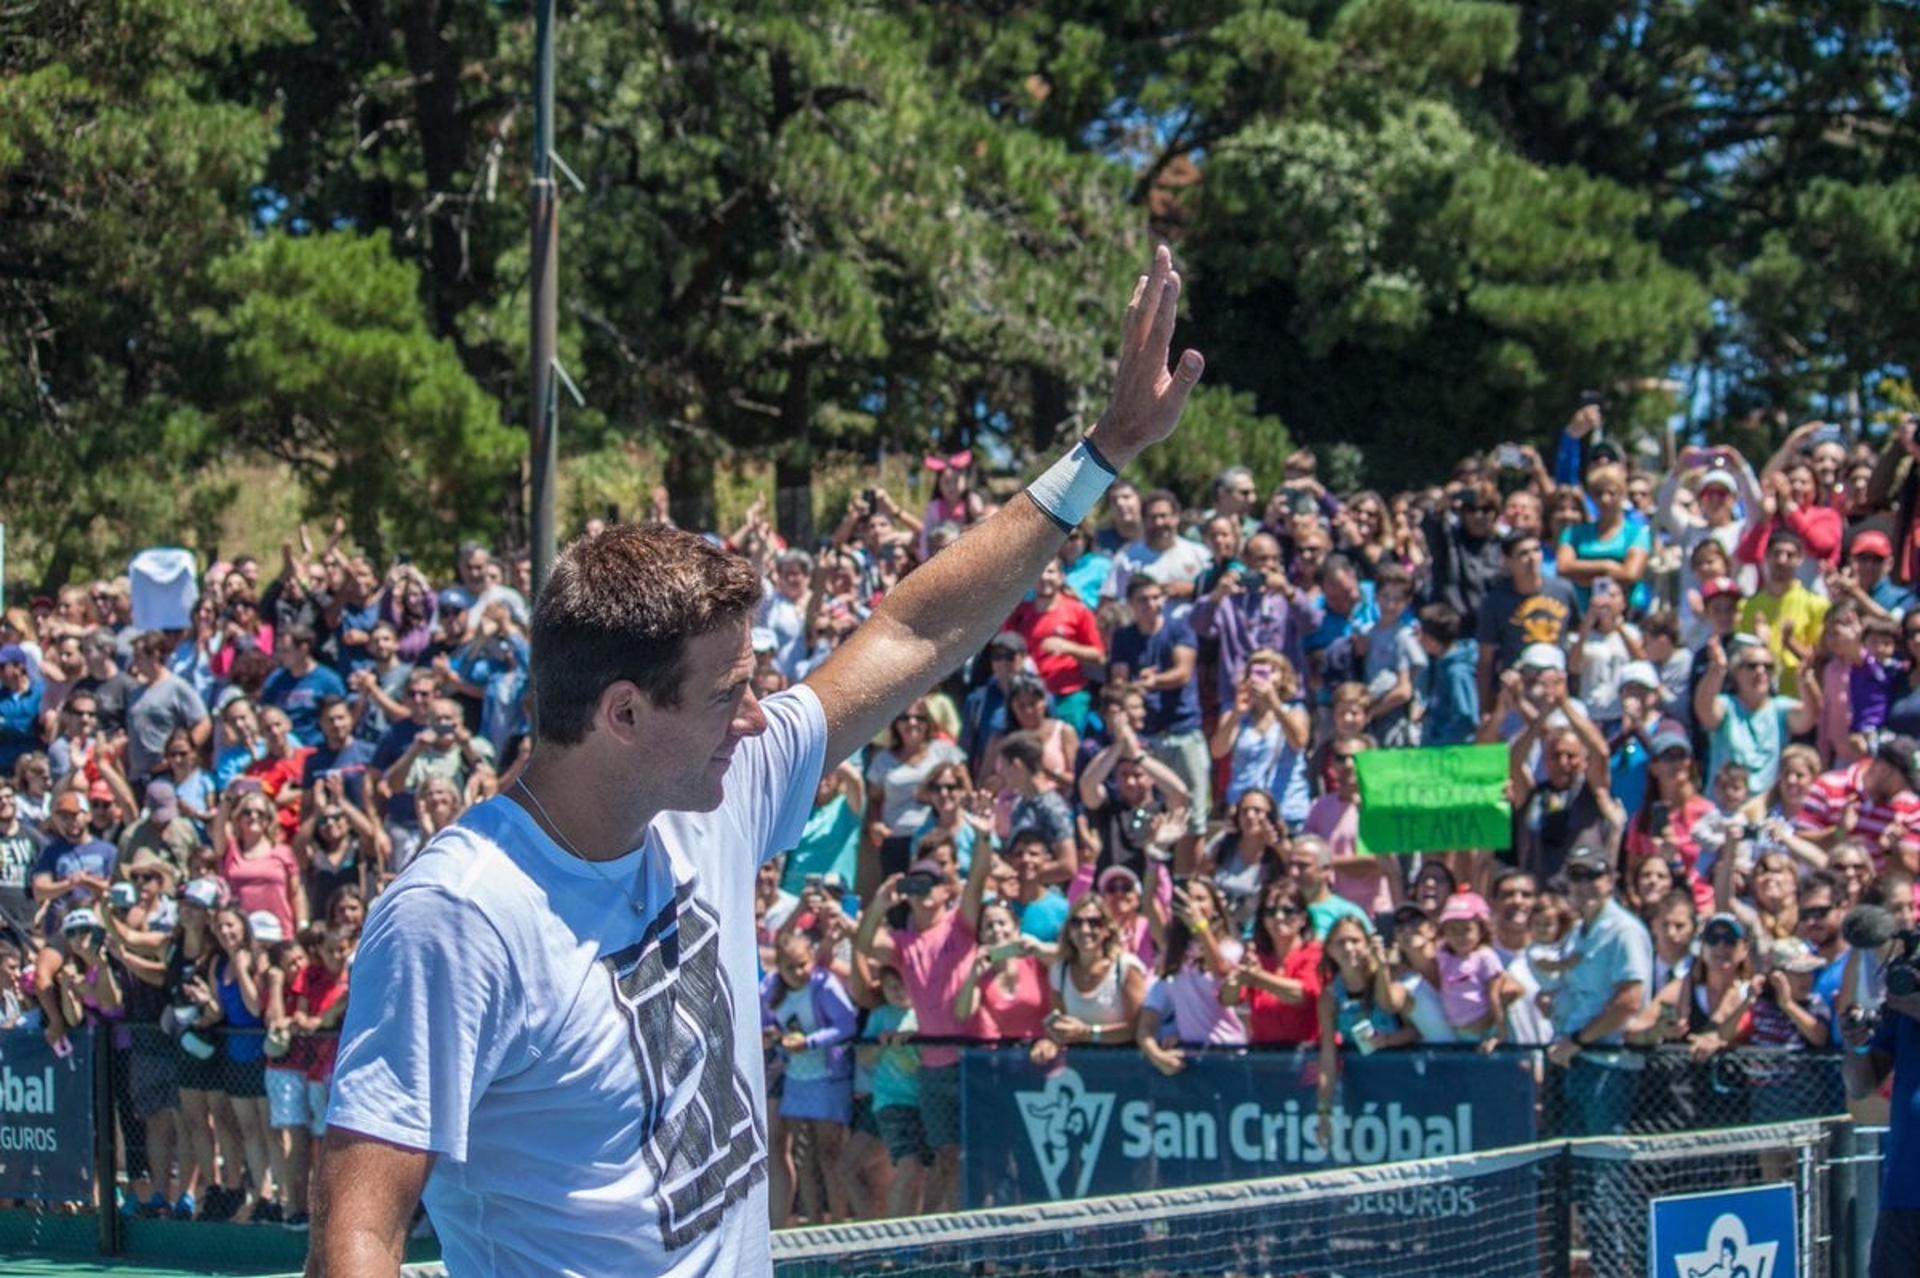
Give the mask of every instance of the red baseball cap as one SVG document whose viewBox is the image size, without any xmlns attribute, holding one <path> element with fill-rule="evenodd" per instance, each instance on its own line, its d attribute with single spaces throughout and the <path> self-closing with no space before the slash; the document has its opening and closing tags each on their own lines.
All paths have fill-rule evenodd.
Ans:
<svg viewBox="0 0 1920 1278">
<path fill-rule="evenodd" d="M 1742 597 L 1743 593 L 1738 584 L 1731 578 L 1722 576 L 1710 579 L 1702 583 L 1701 590 L 1703 603 L 1722 596 Z"/>
<path fill-rule="evenodd" d="M 1887 534 L 1876 529 L 1862 532 L 1853 541 L 1850 550 L 1852 556 L 1868 555 L 1890 560 L 1892 556 L 1892 544 Z"/>
</svg>

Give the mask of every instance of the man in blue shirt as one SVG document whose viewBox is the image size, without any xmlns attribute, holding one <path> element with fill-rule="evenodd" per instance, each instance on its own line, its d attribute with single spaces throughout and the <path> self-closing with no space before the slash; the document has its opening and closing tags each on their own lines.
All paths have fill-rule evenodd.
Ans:
<svg viewBox="0 0 1920 1278">
<path fill-rule="evenodd" d="M 1195 672 L 1198 642 L 1188 622 L 1167 617 L 1166 593 L 1160 584 L 1141 573 L 1127 583 L 1127 600 L 1134 622 L 1116 631 L 1111 646 L 1110 675 L 1115 682 L 1130 682 L 1145 690 L 1147 704 L 1146 741 L 1152 754 L 1176 773 L 1189 790 L 1188 835 L 1183 856 L 1206 830 L 1211 760 L 1203 732 Z"/>
<path fill-rule="evenodd" d="M 1609 1135 L 1624 1132 L 1638 1075 L 1602 1049 L 1621 1046 L 1625 1024 L 1646 1004 L 1653 965 L 1653 940 L 1642 923 L 1613 897 L 1616 884 L 1613 850 L 1584 842 L 1570 850 L 1565 865 L 1569 899 L 1579 919 L 1572 952 L 1579 960 L 1567 975 L 1551 1014 L 1558 1035 L 1548 1051 L 1549 1060 L 1566 1071 L 1567 1135 Z"/>
<path fill-rule="evenodd" d="M 66 1024 L 60 1012 L 58 974 L 66 957 L 60 924 L 69 911 L 99 904 L 106 896 L 118 857 L 114 846 L 91 837 L 89 800 L 81 790 L 66 790 L 53 801 L 49 836 L 29 876 L 33 901 L 46 904 L 43 925 L 47 943 L 35 958 L 38 998 L 45 1015 L 49 1043 L 64 1033 Z"/>
<path fill-rule="evenodd" d="M 282 666 L 267 679 L 261 694 L 261 704 L 276 706 L 286 712 L 292 724 L 294 737 L 301 746 L 320 746 L 323 740 L 318 725 L 319 708 L 323 698 L 345 697 L 348 691 L 341 677 L 333 670 L 318 663 L 313 654 L 316 643 L 315 631 L 302 624 L 280 631 L 276 654 Z"/>
<path fill-rule="evenodd" d="M 1913 1273 L 1914 1258 L 1920 1255 L 1920 994 L 1886 995 L 1877 1023 L 1849 1018 L 1842 1030 L 1846 1049 L 1842 1067 L 1850 1095 L 1857 1099 L 1876 1094 L 1890 1072 L 1894 1078 L 1879 1213 L 1871 1249 L 1868 1278 L 1892 1278 Z"/>
<path fill-rule="evenodd" d="M 312 811 L 316 800 L 315 787 L 324 778 L 338 776 L 342 779 L 345 801 L 357 808 L 365 808 L 365 787 L 374 756 L 375 745 L 353 736 L 353 716 L 346 699 L 330 696 L 321 702 L 317 716 L 324 743 L 305 759 L 301 784 L 304 797 L 303 815 Z"/>
</svg>

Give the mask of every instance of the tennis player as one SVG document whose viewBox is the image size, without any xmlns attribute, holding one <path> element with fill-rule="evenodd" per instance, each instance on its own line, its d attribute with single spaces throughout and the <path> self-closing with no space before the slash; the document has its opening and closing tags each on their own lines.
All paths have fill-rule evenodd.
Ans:
<svg viewBox="0 0 1920 1278">
<path fill-rule="evenodd" d="M 1128 305 L 1112 405 L 1088 434 L 1019 497 L 905 579 L 819 671 L 794 689 L 757 701 L 749 623 L 761 586 L 744 560 L 665 527 L 615 526 L 569 545 L 537 601 L 533 623 L 536 747 L 521 782 L 435 836 L 371 910 L 358 953 L 314 1193 L 308 1274 L 347 1278 L 397 1274 L 415 1205 L 424 1198 L 452 1275 L 746 1275 L 770 1273 L 763 1078 L 753 901 L 757 866 L 798 840 L 825 763 L 848 757 L 994 632 L 1123 465 L 1173 431 L 1204 362 L 1191 350 L 1168 367 L 1180 282 L 1163 247 Z"/>
</svg>

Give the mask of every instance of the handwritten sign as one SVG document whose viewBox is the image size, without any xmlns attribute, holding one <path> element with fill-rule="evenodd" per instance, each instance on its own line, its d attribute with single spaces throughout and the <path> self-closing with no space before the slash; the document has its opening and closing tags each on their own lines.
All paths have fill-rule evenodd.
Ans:
<svg viewBox="0 0 1920 1278">
<path fill-rule="evenodd" d="M 1507 849 L 1511 844 L 1511 808 L 1507 801 L 1508 749 L 1504 744 L 1470 746 L 1368 750 L 1356 759 L 1361 799 L 1359 838 L 1362 851 L 1372 854 Z"/>
</svg>

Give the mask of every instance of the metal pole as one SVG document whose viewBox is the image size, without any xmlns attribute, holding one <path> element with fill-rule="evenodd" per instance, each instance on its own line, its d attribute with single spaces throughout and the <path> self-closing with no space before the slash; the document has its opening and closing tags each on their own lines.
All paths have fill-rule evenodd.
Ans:
<svg viewBox="0 0 1920 1278">
<path fill-rule="evenodd" d="M 110 1033 L 97 1026 L 87 1030 L 93 1078 L 93 1154 L 99 1250 L 103 1256 L 120 1256 L 124 1251 L 123 1219 L 115 1199 L 116 1179 L 116 1147 L 115 1070 L 126 1066 L 113 1051 Z M 132 1184 L 129 1180 L 127 1192 L 132 1195 Z"/>
<path fill-rule="evenodd" d="M 557 326 L 558 205 L 552 165 L 554 68 L 553 37 L 554 0 L 536 0 L 536 54 L 535 77 L 536 118 L 531 217 L 531 359 L 530 398 L 532 585 L 536 595 L 544 585 L 556 556 L 555 483 L 558 456 L 556 398 L 553 371 L 556 352 Z"/>
</svg>

